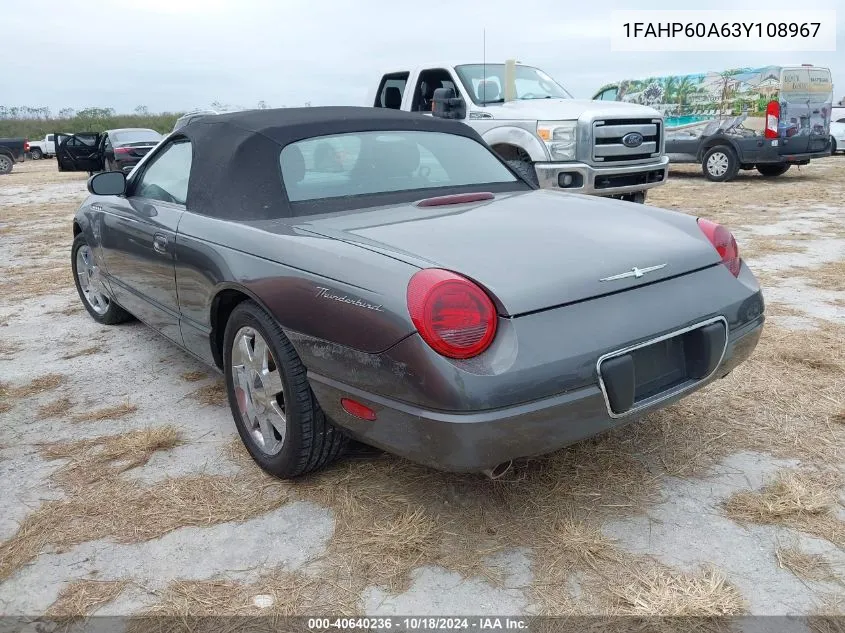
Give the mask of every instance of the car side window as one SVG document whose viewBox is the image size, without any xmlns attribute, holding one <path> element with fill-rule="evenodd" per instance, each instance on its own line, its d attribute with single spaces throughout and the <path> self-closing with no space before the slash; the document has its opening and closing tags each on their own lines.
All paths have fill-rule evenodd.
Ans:
<svg viewBox="0 0 845 633">
<path fill-rule="evenodd" d="M 839 119 L 835 122 L 840 123 L 845 123 L 845 117 Z"/>
<path fill-rule="evenodd" d="M 160 152 L 146 167 L 133 188 L 134 196 L 183 205 L 186 203 L 189 178 L 192 162 L 192 145 L 187 139 L 176 139 Z"/>
<path fill-rule="evenodd" d="M 112 149 L 112 144 L 109 136 L 106 134 L 104 137 L 103 145 L 105 150 L 109 150 Z"/>
<path fill-rule="evenodd" d="M 54 142 L 54 135 L 50 134 L 52 135 L 47 135 L 47 142 Z"/>
</svg>

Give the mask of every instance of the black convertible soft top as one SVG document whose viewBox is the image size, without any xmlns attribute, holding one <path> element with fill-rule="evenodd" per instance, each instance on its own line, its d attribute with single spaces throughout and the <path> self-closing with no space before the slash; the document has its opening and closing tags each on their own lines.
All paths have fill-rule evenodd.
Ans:
<svg viewBox="0 0 845 633">
<path fill-rule="evenodd" d="M 279 158 L 281 150 L 287 144 L 308 138 L 326 135 L 372 131 L 432 131 L 465 136 L 483 144 L 481 137 L 470 127 L 460 122 L 394 110 L 370 107 L 309 107 L 246 111 L 203 117 L 180 129 L 172 138 L 186 137 L 192 142 L 193 155 L 187 202 L 188 206 L 210 216 L 235 219 L 263 219 L 289 217 L 298 214 L 291 208 L 300 204 L 288 202 L 282 183 Z M 336 200 L 324 205 L 327 212 L 361 205 L 351 201 Z M 396 194 L 380 201 L 389 205 Z"/>
</svg>

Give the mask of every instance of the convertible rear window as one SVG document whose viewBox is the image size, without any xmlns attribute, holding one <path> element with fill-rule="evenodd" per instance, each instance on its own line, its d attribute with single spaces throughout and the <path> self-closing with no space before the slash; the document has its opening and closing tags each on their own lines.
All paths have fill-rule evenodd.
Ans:
<svg viewBox="0 0 845 633">
<path fill-rule="evenodd" d="M 280 160 L 282 177 L 289 201 L 295 202 L 423 189 L 456 187 L 497 183 L 514 183 L 518 180 L 487 147 L 468 137 L 437 132 L 405 131 L 378 131 L 322 136 L 292 143 L 281 149 Z"/>
</svg>

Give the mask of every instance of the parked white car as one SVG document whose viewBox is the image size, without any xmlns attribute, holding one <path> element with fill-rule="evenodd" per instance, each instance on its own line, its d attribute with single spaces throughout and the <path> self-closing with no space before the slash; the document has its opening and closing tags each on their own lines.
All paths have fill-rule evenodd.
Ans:
<svg viewBox="0 0 845 633">
<path fill-rule="evenodd" d="M 830 127 L 830 132 L 832 143 L 831 154 L 841 152 L 845 153 L 845 107 L 841 107 L 835 106 L 832 111 Z"/>
</svg>

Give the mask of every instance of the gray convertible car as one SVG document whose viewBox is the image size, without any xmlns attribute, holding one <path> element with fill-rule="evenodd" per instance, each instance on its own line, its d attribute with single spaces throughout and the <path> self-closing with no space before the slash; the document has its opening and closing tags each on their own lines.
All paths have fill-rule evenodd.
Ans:
<svg viewBox="0 0 845 633">
<path fill-rule="evenodd" d="M 242 440 L 259 466 L 280 477 L 294 477 L 322 467 L 339 456 L 351 438 L 444 470 L 501 475 L 515 458 L 542 454 L 631 421 L 724 376 L 754 351 L 764 322 L 764 299 L 729 230 L 711 221 L 653 207 L 537 189 L 524 181 L 487 147 L 475 131 L 459 122 L 381 109 L 332 107 L 241 112 L 200 119 L 174 132 L 149 153 L 132 173 L 106 172 L 89 178 L 90 195 L 76 214 L 71 262 L 80 298 L 95 321 L 114 325 L 133 316 L 224 374 L 232 413 Z"/>
</svg>

